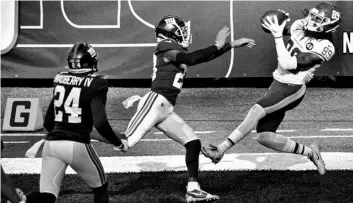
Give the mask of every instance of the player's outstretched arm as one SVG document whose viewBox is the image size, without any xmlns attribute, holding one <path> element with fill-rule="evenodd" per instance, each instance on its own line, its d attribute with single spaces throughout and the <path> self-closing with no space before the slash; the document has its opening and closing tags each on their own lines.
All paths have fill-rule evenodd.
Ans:
<svg viewBox="0 0 353 203">
<path fill-rule="evenodd" d="M 185 64 L 189 66 L 191 66 L 195 65 L 209 61 L 214 58 L 215 58 L 214 55 L 221 52 L 224 53 L 232 48 L 229 43 L 225 43 L 226 39 L 229 35 L 229 28 L 225 25 L 218 33 L 215 40 L 215 44 L 206 48 L 197 50 L 193 52 L 189 53 L 185 53 L 178 50 L 171 50 L 167 51 L 164 53 L 164 57 L 166 61 L 171 61 L 175 62 L 179 64 Z"/>
</svg>

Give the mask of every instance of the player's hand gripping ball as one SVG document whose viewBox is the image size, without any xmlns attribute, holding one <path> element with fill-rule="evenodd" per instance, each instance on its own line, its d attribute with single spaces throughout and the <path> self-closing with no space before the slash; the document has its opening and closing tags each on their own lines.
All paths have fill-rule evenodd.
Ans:
<svg viewBox="0 0 353 203">
<path fill-rule="evenodd" d="M 260 19 L 261 24 L 262 23 L 267 20 L 265 19 L 268 17 L 270 17 L 273 22 L 274 16 L 277 16 L 279 26 L 280 25 L 285 21 L 285 20 L 290 21 L 289 16 L 289 14 L 282 10 L 271 10 L 266 12 L 265 13 Z M 261 26 L 263 30 L 267 33 L 271 33 L 270 30 L 267 29 Z"/>
</svg>

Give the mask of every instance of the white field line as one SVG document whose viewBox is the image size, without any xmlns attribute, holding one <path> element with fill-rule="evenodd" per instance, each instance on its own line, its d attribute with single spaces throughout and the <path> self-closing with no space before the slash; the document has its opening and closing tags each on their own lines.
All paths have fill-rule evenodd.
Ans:
<svg viewBox="0 0 353 203">
<path fill-rule="evenodd" d="M 29 141 L 4 141 L 4 144 L 22 144 L 29 143 Z"/>
<path fill-rule="evenodd" d="M 215 165 L 208 159 L 200 155 L 200 171 L 225 171 L 258 170 L 290 170 L 294 171 L 317 170 L 313 163 L 303 156 L 286 153 L 245 153 L 243 154 L 227 154 L 223 157 L 222 161 Z M 186 171 L 185 160 L 185 155 L 169 155 L 167 156 L 127 156 L 101 157 L 100 159 L 106 172 L 111 173 L 142 172 L 175 171 Z M 1 158 L 1 164 L 7 173 L 14 174 L 26 173 L 33 174 L 39 174 L 41 169 L 41 158 Z M 353 170 L 353 153 L 335 152 L 325 152 L 321 153 L 326 165 L 327 170 Z M 68 174 L 76 174 L 69 166 L 66 172 Z"/>
<path fill-rule="evenodd" d="M 320 131 L 353 131 L 353 128 L 345 128 L 347 129 L 343 128 L 344 129 L 338 128 L 327 128 Z"/>
<path fill-rule="evenodd" d="M 166 139 L 143 139 L 140 141 L 145 142 L 155 142 L 168 141 L 172 141 L 172 139 L 168 139 L 168 138 Z M 29 143 L 29 141 L 4 141 L 5 144 L 24 144 Z M 101 141 L 95 140 L 91 140 L 91 142 L 99 142 Z"/>
<path fill-rule="evenodd" d="M 297 139 L 301 138 L 304 139 L 321 138 L 353 138 L 353 135 L 317 135 L 315 136 L 286 136 L 289 138 L 294 139 L 298 138 Z"/>
<path fill-rule="evenodd" d="M 194 131 L 195 134 L 208 134 L 216 132 L 217 131 Z M 154 134 L 165 134 L 162 132 L 154 132 Z"/>
<path fill-rule="evenodd" d="M 353 138 L 353 134 L 349 135 L 322 135 L 304 136 L 287 136 L 288 138 L 295 139 L 300 139 L 298 138 L 304 139 L 323 138 Z M 0 135 L 4 137 L 32 137 L 30 136 L 37 137 L 42 137 L 46 135 L 42 133 L 4 133 Z M 166 139 L 168 138 L 164 139 L 143 139 L 140 141 L 147 141 L 145 142 L 156 141 L 171 141 L 171 139 Z M 196 134 L 208 134 L 216 132 L 217 131 L 195 131 Z M 161 132 L 156 132 L 153 134 L 164 134 Z M 96 140 L 92 140 L 90 141 L 97 142 Z M 287 132 L 289 132 L 288 129 Z M 20 142 L 22 141 L 17 141 Z"/>
<path fill-rule="evenodd" d="M 126 44 L 90 44 L 94 47 L 101 48 L 117 48 L 124 47 L 122 48 L 135 47 L 154 47 L 158 44 L 156 43 L 128 43 Z M 73 44 L 17 44 L 16 48 L 17 47 L 22 48 L 69 48 L 73 46 Z"/>
<path fill-rule="evenodd" d="M 289 132 L 295 132 L 298 130 L 277 130 L 276 132 L 280 133 Z M 253 130 L 250 132 L 255 133 L 256 133 L 256 130 Z"/>
</svg>

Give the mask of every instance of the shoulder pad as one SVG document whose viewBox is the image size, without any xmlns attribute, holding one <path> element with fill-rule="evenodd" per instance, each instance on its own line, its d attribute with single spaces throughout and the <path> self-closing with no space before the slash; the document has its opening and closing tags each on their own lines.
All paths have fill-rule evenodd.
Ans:
<svg viewBox="0 0 353 203">
<path fill-rule="evenodd" d="M 98 91 L 107 91 L 108 87 L 108 82 L 106 78 L 107 77 L 105 77 L 101 75 L 94 75 L 96 76 L 92 77 L 92 83 L 91 87 L 97 90 Z"/>
<path fill-rule="evenodd" d="M 164 52 L 170 50 L 181 50 L 183 49 L 181 45 L 176 42 L 175 40 L 170 39 L 166 39 L 158 43 L 156 48 L 155 53 Z"/>
<path fill-rule="evenodd" d="M 105 76 L 97 74 L 90 74 L 91 77 L 98 77 L 102 78 L 107 79 L 107 76 Z"/>
</svg>

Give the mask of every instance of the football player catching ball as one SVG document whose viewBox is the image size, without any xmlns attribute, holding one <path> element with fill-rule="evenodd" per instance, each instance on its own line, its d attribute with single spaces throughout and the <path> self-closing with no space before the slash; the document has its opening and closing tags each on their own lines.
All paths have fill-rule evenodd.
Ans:
<svg viewBox="0 0 353 203">
<path fill-rule="evenodd" d="M 262 26 L 270 31 L 274 38 L 278 59 L 278 67 L 273 73 L 273 81 L 267 93 L 252 107 L 243 121 L 222 143 L 217 146 L 211 144 L 210 147 L 202 147 L 202 153 L 216 164 L 220 161 L 224 153 L 251 132 L 252 129 L 256 127 L 257 137 L 257 141 L 261 144 L 269 148 L 282 152 L 293 153 L 306 156 L 314 163 L 321 175 L 325 175 L 325 166 L 316 143 L 306 146 L 277 133 L 276 132 L 278 127 L 284 118 L 286 111 L 290 110 L 298 106 L 303 99 L 306 91 L 306 85 L 313 77 L 315 71 L 323 64 L 331 59 L 335 53 L 335 49 L 332 40 L 332 34 L 337 28 L 342 19 L 341 13 L 339 8 L 329 3 L 320 3 L 310 10 L 303 19 L 296 20 L 292 25 L 290 29 L 290 37 L 286 48 L 283 38 L 283 31 L 287 22 L 286 20 L 282 24 L 278 24 L 278 20 L 275 16 L 273 21 L 270 17 L 262 21 Z"/>
</svg>

